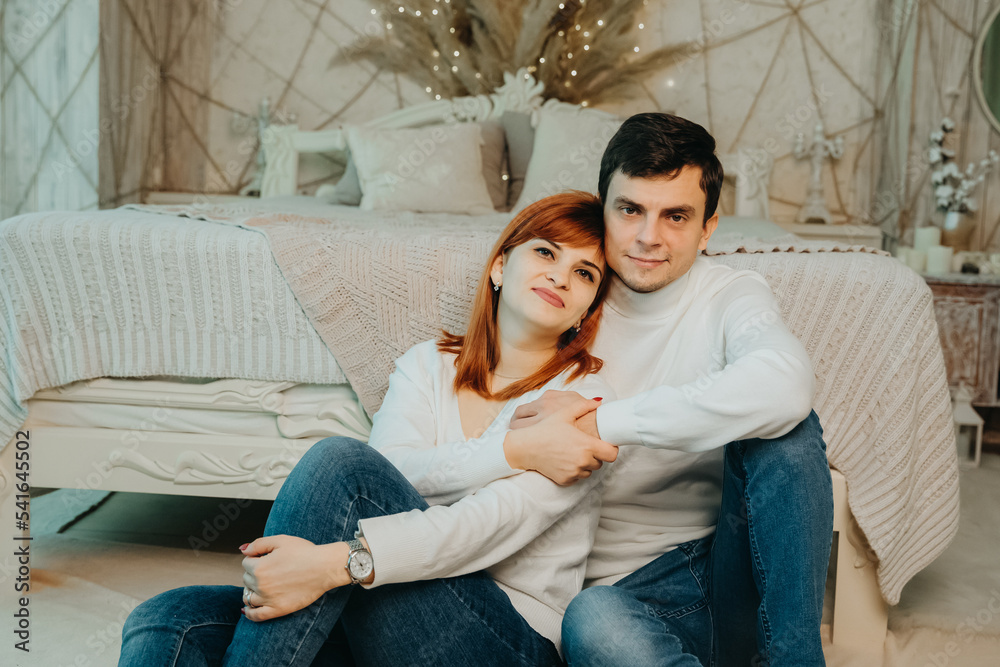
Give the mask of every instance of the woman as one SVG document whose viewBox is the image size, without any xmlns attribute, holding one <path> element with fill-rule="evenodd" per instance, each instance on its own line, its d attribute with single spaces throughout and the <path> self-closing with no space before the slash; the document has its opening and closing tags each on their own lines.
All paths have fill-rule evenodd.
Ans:
<svg viewBox="0 0 1000 667">
<path fill-rule="evenodd" d="M 610 391 L 595 375 L 602 363 L 587 352 L 595 336 L 606 284 L 601 203 L 594 195 L 576 192 L 552 196 L 525 208 L 503 232 L 480 279 L 467 334 L 419 344 L 398 359 L 383 406 L 374 418 L 370 446 L 343 438 L 329 438 L 314 445 L 291 472 L 274 503 L 263 537 L 243 546 L 245 587 L 187 587 L 162 594 L 137 607 L 124 627 L 121 665 L 226 664 L 307 665 L 314 664 L 557 665 L 561 615 L 581 586 L 599 509 L 599 473 L 570 487 L 560 487 L 535 472 L 522 472 L 535 438 L 555 438 Z M 506 427 L 515 408 L 549 389 L 571 389 L 596 399 L 566 411 L 560 424 L 545 423 L 512 432 Z"/>
</svg>

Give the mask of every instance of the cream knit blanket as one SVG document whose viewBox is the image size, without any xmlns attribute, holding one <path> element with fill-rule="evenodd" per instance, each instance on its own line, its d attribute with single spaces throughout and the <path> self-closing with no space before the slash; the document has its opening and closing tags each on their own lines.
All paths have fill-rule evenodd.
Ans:
<svg viewBox="0 0 1000 667">
<path fill-rule="evenodd" d="M 947 379 L 929 288 L 916 274 L 882 253 L 859 247 L 838 248 L 786 238 L 766 243 L 731 237 L 713 248 L 714 261 L 763 274 L 777 295 L 785 322 L 805 345 L 815 366 L 819 386 L 815 406 L 825 430 L 830 464 L 846 475 L 852 511 L 879 560 L 878 575 L 884 598 L 895 605 L 906 582 L 945 549 L 958 527 L 958 468 Z M 308 316 L 337 359 L 369 414 L 378 409 L 395 359 L 414 344 L 435 337 L 442 328 L 462 332 L 472 295 L 488 252 L 509 214 L 482 217 L 344 213 L 335 220 L 284 214 L 253 215 L 237 220 L 227 211 L 188 212 L 235 223 L 266 232 L 277 262 Z"/>
<path fill-rule="evenodd" d="M 313 329 L 277 267 L 264 237 L 236 226 L 225 226 L 119 208 L 113 211 L 36 213 L 0 221 L 0 449 L 4 448 L 27 417 L 26 400 L 39 390 L 97 377 L 175 376 L 248 379 L 330 384 L 346 381 L 334 358 Z"/>
</svg>

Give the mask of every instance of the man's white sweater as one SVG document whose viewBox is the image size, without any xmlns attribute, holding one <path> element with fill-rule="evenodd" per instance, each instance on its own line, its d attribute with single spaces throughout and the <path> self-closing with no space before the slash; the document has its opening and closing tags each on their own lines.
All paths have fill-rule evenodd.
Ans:
<svg viewBox="0 0 1000 667">
<path fill-rule="evenodd" d="M 737 271 L 700 256 L 686 274 L 658 291 L 643 294 L 632 291 L 616 278 L 611 286 L 594 353 L 606 362 L 601 374 L 620 398 L 596 410 L 600 438 L 621 447 L 618 462 L 605 481 L 601 519 L 587 569 L 588 584 L 610 584 L 682 543 L 712 534 L 720 508 L 723 445 L 746 438 L 774 438 L 785 434 L 810 414 L 815 390 L 813 369 L 803 346 L 782 322 L 776 299 L 764 279 L 753 271 Z"/>
</svg>

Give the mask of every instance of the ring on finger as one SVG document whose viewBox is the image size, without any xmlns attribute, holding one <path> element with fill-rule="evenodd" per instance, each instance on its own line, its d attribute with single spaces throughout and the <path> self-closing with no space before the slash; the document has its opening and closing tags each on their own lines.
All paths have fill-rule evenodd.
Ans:
<svg viewBox="0 0 1000 667">
<path fill-rule="evenodd" d="M 249 589 L 248 587 L 244 587 L 244 601 L 249 608 L 256 608 L 260 606 L 252 604 L 252 596 L 254 592 Z"/>
</svg>

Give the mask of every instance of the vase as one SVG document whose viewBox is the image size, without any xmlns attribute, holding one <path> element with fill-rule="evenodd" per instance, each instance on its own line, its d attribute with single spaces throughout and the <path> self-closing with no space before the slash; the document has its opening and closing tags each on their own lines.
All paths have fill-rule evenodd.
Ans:
<svg viewBox="0 0 1000 667">
<path fill-rule="evenodd" d="M 941 244 L 952 248 L 955 252 L 971 250 L 972 239 L 976 226 L 975 221 L 969 216 L 957 211 L 947 211 L 941 226 Z"/>
</svg>

